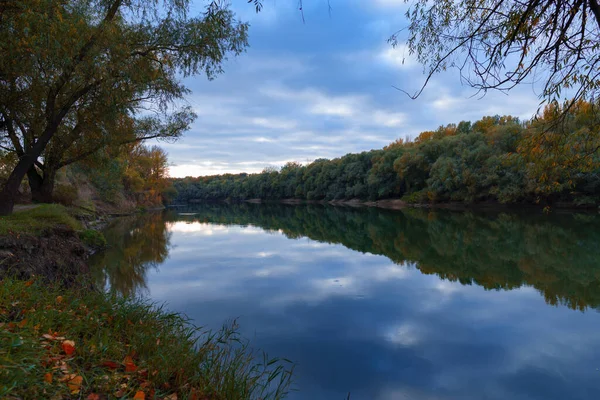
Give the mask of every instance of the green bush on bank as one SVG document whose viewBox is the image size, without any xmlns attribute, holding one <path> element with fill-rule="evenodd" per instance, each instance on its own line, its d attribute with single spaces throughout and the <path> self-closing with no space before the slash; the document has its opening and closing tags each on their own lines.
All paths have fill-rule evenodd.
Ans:
<svg viewBox="0 0 600 400">
<path fill-rule="evenodd" d="M 106 239 L 102 233 L 96 230 L 91 229 L 87 229 L 79 233 L 79 237 L 82 242 L 88 246 L 97 249 L 105 248 L 107 245 Z"/>
<path fill-rule="evenodd" d="M 290 386 L 291 370 L 284 363 L 264 357 L 256 359 L 246 343 L 237 336 L 235 323 L 215 333 L 202 332 L 183 317 L 138 300 L 124 299 L 93 291 L 81 289 L 63 290 L 36 282 L 28 282 L 6 279 L 0 282 L 0 398 L 134 398 L 223 399 L 283 399 Z"/>
</svg>

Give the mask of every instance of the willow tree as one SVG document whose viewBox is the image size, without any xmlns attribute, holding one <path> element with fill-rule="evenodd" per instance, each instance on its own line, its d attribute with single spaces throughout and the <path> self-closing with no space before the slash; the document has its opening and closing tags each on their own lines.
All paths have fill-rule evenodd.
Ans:
<svg viewBox="0 0 600 400">
<path fill-rule="evenodd" d="M 573 98 L 573 105 L 578 99 L 596 99 L 600 85 L 600 6 L 597 0 L 405 0 L 410 6 L 406 14 L 409 21 L 407 46 L 410 54 L 414 54 L 425 69 L 426 79 L 422 88 L 410 96 L 414 98 L 419 96 L 432 76 L 441 71 L 457 67 L 462 81 L 483 92 L 492 89 L 507 91 L 522 83 L 537 81 L 541 84 L 540 97 L 545 101 L 556 101 L 565 96 Z M 401 31 L 389 38 L 393 46 L 399 43 Z"/>
<path fill-rule="evenodd" d="M 40 188 L 40 196 L 51 192 L 56 170 L 107 145 L 123 143 L 155 137 L 174 138 L 187 128 L 194 118 L 192 110 L 183 102 L 189 91 L 180 81 L 181 76 L 205 74 L 210 80 L 222 71 L 222 63 L 228 55 L 241 53 L 247 45 L 247 24 L 238 22 L 227 6 L 219 2 L 211 2 L 200 15 L 190 16 L 190 0 L 8 0 L 0 3 L 0 130 L 3 134 L 2 146 L 17 153 L 18 160 L 0 193 L 0 215 L 11 214 L 21 181 L 28 173 L 33 189 Z"/>
</svg>

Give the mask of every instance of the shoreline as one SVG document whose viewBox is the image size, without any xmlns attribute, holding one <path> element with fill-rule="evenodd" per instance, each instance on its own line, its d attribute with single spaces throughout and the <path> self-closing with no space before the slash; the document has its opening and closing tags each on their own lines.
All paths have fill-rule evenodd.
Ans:
<svg viewBox="0 0 600 400">
<path fill-rule="evenodd" d="M 532 204 L 528 203 L 518 204 L 504 204 L 496 202 L 464 203 L 455 202 L 453 203 L 409 203 L 397 198 L 395 199 L 387 199 L 372 201 L 358 199 L 342 200 L 314 200 L 292 199 L 265 200 L 261 199 L 249 199 L 237 201 L 226 200 L 210 201 L 206 202 L 202 201 L 190 202 L 185 205 L 171 205 L 168 207 L 178 207 L 203 203 L 239 203 L 262 204 L 276 204 L 299 205 L 312 204 L 327 205 L 345 207 L 369 207 L 392 210 L 398 210 L 414 208 L 427 209 L 436 209 L 456 211 L 483 210 L 521 210 L 526 209 L 543 211 L 546 206 L 553 210 L 580 212 L 589 212 L 600 211 L 600 207 L 592 206 L 578 206 L 572 203 L 558 202 L 552 205 Z"/>
</svg>

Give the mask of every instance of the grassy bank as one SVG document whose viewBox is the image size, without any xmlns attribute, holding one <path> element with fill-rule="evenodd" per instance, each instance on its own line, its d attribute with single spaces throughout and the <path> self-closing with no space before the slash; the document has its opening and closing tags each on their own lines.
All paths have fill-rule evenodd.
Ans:
<svg viewBox="0 0 600 400">
<path fill-rule="evenodd" d="M 46 230 L 54 228 L 57 226 L 64 226 L 74 230 L 81 230 L 82 227 L 75 217 L 72 211 L 61 205 L 55 204 L 42 204 L 31 209 L 24 211 L 16 212 L 8 216 L 4 216 L 0 218 L 0 235 L 15 234 L 23 234 L 38 235 Z"/>
<path fill-rule="evenodd" d="M 262 357 L 255 358 L 245 342 L 239 339 L 234 326 L 226 328 L 216 333 L 203 333 L 178 314 L 173 314 L 139 301 L 122 299 L 87 290 L 70 289 L 66 291 L 34 281 L 23 281 L 5 279 L 0 282 L 0 398 L 14 399 L 25 398 L 62 398 L 107 399 L 111 398 L 160 399 L 279 399 L 284 397 L 290 385 L 290 372 L 284 363 Z"/>
</svg>

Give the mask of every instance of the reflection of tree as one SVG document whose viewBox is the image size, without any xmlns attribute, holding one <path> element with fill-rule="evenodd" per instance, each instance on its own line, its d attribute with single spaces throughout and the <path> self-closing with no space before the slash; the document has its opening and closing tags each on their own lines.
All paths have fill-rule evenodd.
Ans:
<svg viewBox="0 0 600 400">
<path fill-rule="evenodd" d="M 146 288 L 146 272 L 151 268 L 155 268 L 167 259 L 170 245 L 170 235 L 162 215 L 158 213 L 117 219 L 103 232 L 110 247 L 105 251 L 95 254 L 91 259 L 92 268 L 96 276 L 96 282 L 102 286 L 109 285 L 111 289 L 121 294 L 129 296 L 134 295 L 140 289 Z"/>
<path fill-rule="evenodd" d="M 193 208 L 194 216 L 167 217 L 197 221 L 259 226 L 268 230 L 281 230 L 290 238 L 307 237 L 321 242 L 340 243 L 354 250 L 384 255 L 397 263 L 412 262 L 421 272 L 464 284 L 476 284 L 488 289 L 512 289 L 527 285 L 533 286 L 542 293 L 549 305 L 563 304 L 575 309 L 600 306 L 600 234 L 600 217 L 595 215 L 567 214 L 546 216 L 509 213 L 487 213 L 429 212 L 425 210 L 408 209 L 401 212 L 362 208 L 356 209 L 315 206 L 256 205 L 250 204 L 213 205 L 204 204 Z"/>
</svg>

